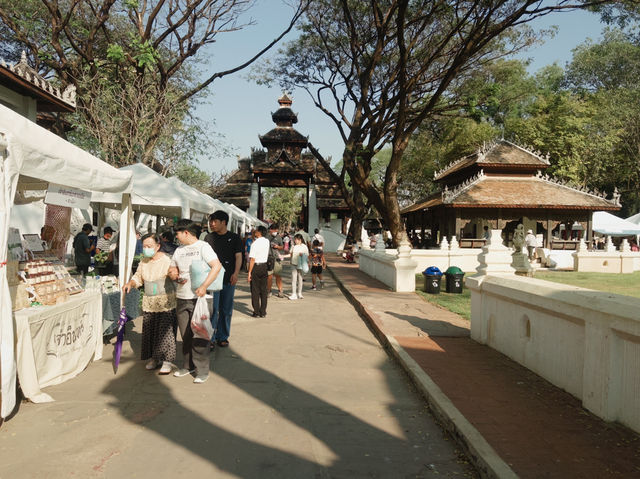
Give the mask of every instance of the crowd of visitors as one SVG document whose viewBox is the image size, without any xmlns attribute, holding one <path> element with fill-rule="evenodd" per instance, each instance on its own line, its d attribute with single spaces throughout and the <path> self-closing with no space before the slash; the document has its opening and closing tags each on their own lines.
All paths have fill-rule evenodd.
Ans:
<svg viewBox="0 0 640 479">
<path fill-rule="evenodd" d="M 208 227 L 204 232 L 200 224 L 183 218 L 163 232 L 141 235 L 137 232 L 137 251 L 142 257 L 132 277 L 122 288 L 125 295 L 135 288 L 143 289 L 142 308 L 143 313 L 141 358 L 147 370 L 158 370 L 158 374 L 179 377 L 192 375 L 196 384 L 206 382 L 210 367 L 210 353 L 214 347 L 229 347 L 235 292 L 241 270 L 245 268 L 251 293 L 252 317 L 266 318 L 268 298 L 272 295 L 274 279 L 277 289 L 275 297 L 302 300 L 304 276 L 310 271 L 312 283 L 310 290 L 314 291 L 324 286 L 323 272 L 326 267 L 324 248 L 325 239 L 316 228 L 312 238 L 299 224 L 296 231 L 280 231 L 279 225 L 261 226 L 242 237 L 228 229 L 229 215 L 221 209 L 208 216 Z M 88 239 L 94 228 L 87 222 L 74 240 L 75 257 L 78 270 L 86 274 L 94 252 L 104 252 L 113 270 L 117 253 L 116 246 L 117 233 L 107 225 L 95 245 Z M 208 340 L 194 333 L 193 318 L 198 298 L 207 298 L 212 334 Z M 282 274 L 284 263 L 291 266 L 292 291 L 285 296 Z M 178 366 L 176 339 L 178 329 L 182 339 L 182 363 Z M 217 278 L 221 273 L 222 281 L 212 290 Z"/>
</svg>

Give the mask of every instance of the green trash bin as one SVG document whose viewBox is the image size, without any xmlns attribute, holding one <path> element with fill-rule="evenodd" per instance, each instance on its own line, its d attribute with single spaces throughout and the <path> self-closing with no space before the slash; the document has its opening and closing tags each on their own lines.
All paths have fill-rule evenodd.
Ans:
<svg viewBox="0 0 640 479">
<path fill-rule="evenodd" d="M 447 269 L 445 273 L 446 277 L 446 293 L 455 293 L 460 294 L 463 290 L 463 284 L 464 272 L 460 268 L 455 266 L 452 266 Z"/>
</svg>

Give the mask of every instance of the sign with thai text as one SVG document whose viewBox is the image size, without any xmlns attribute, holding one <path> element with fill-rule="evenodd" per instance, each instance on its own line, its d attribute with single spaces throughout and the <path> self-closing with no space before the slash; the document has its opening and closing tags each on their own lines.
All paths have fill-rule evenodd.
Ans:
<svg viewBox="0 0 640 479">
<path fill-rule="evenodd" d="M 88 210 L 91 198 L 91 192 L 75 188 L 54 184 L 50 184 L 46 194 L 44 203 L 49 204 L 74 208 L 87 209 Z"/>
</svg>

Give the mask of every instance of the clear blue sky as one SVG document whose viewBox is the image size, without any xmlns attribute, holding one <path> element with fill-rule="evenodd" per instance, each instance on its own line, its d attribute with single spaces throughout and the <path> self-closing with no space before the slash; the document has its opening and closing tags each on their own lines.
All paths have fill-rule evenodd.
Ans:
<svg viewBox="0 0 640 479">
<path fill-rule="evenodd" d="M 209 158 L 200 159 L 200 167 L 205 170 L 219 172 L 223 170 L 230 172 L 237 167 L 237 155 L 249 157 L 251 146 L 260 146 L 258 135 L 266 133 L 275 126 L 271 119 L 271 113 L 278 108 L 277 99 L 282 93 L 279 89 L 259 86 L 247 79 L 247 70 L 236 74 L 215 81 L 209 88 L 208 103 L 198 108 L 198 115 L 205 120 L 216 122 L 212 127 L 217 134 L 221 134 L 231 154 L 227 156 L 213 155 Z M 291 8 L 277 0 L 261 0 L 250 13 L 256 24 L 239 32 L 220 35 L 220 40 L 211 47 L 207 67 L 212 73 L 233 67 L 249 58 L 276 36 L 285 28 L 291 15 Z M 599 40 L 603 26 L 596 15 L 581 11 L 576 11 L 546 16 L 532 24 L 536 28 L 546 28 L 553 24 L 559 27 L 556 37 L 522 55 L 533 60 L 528 71 L 533 72 L 546 65 L 556 62 L 562 66 L 571 59 L 571 50 L 588 38 Z M 335 164 L 342 154 L 342 144 L 334 124 L 314 106 L 303 91 L 294 91 L 292 108 L 298 115 L 296 129 L 309 138 L 325 157 L 332 156 Z M 285 38 L 294 38 L 292 32 Z"/>
</svg>

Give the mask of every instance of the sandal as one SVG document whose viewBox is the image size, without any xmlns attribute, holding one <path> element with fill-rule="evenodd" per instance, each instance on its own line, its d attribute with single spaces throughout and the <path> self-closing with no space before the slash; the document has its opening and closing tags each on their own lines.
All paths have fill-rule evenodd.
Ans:
<svg viewBox="0 0 640 479">
<path fill-rule="evenodd" d="M 228 347 L 229 345 L 229 341 L 227 340 L 218 340 L 217 342 L 218 346 L 223 347 Z"/>
</svg>

